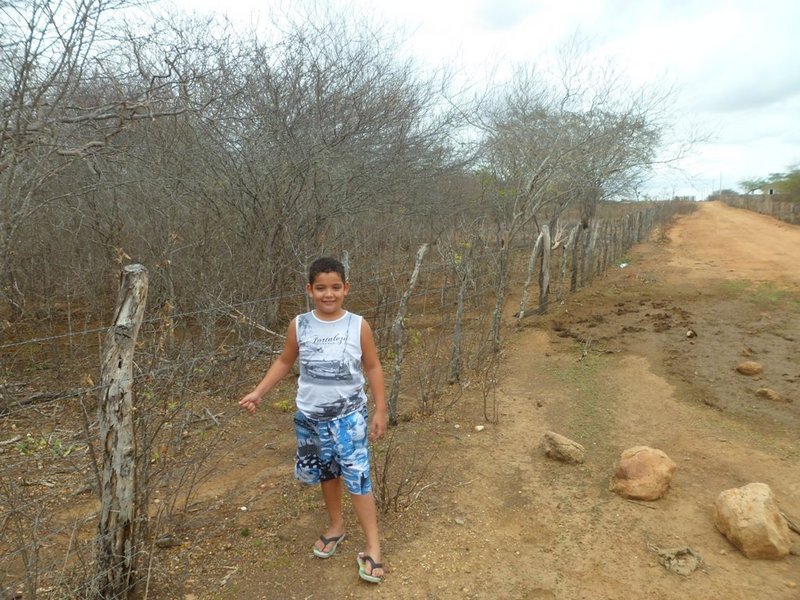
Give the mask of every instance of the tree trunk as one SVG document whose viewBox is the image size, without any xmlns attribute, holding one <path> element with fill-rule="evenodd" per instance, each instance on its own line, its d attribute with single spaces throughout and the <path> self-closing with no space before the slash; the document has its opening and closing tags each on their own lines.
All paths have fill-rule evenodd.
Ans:
<svg viewBox="0 0 800 600">
<path fill-rule="evenodd" d="M 581 234 L 583 233 L 583 225 L 579 223 L 576 227 L 576 234 L 573 240 L 571 263 L 571 276 L 570 291 L 574 293 L 577 291 L 578 278 L 579 264 L 580 264 L 578 251 Z"/>
<path fill-rule="evenodd" d="M 508 254 L 510 250 L 510 246 L 506 242 L 500 250 L 500 263 L 499 267 L 500 273 L 500 278 L 497 291 L 497 296 L 493 316 L 491 336 L 491 340 L 492 352 L 497 353 L 500 349 L 500 329 L 506 289 L 508 284 L 508 278 L 509 264 Z"/>
<path fill-rule="evenodd" d="M 448 384 L 454 384 L 460 380 L 460 357 L 464 309 L 468 278 L 468 272 L 466 268 L 460 274 L 460 285 L 457 299 L 455 320 L 453 336 L 452 350 L 449 371 Z"/>
</svg>

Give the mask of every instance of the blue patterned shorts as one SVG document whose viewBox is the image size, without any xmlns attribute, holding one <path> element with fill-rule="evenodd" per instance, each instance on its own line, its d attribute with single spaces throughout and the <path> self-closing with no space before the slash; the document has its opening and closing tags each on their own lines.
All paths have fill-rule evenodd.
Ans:
<svg viewBox="0 0 800 600">
<path fill-rule="evenodd" d="M 361 495 L 371 493 L 370 466 L 368 444 L 367 410 L 365 408 L 340 418 L 329 420 L 315 420 L 309 418 L 299 411 L 295 412 L 294 421 L 297 438 L 297 450 L 295 466 L 295 475 L 301 482 L 313 484 L 342 477 L 349 492 L 353 494 Z"/>
</svg>

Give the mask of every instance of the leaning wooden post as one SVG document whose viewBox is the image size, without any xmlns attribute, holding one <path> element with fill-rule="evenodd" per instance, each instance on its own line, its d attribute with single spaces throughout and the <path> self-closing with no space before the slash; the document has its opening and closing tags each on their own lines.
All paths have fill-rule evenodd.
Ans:
<svg viewBox="0 0 800 600">
<path fill-rule="evenodd" d="M 394 321 L 392 329 L 395 341 L 395 362 L 388 403 L 390 424 L 397 425 L 396 401 L 399 394 L 399 388 L 404 348 L 404 331 L 403 322 L 410 297 L 414 290 L 423 258 L 430 244 L 426 243 L 420 246 L 416 254 L 415 265 L 407 288 L 401 298 L 397 314 Z"/>
<path fill-rule="evenodd" d="M 133 358 L 136 341 L 144 311 L 148 287 L 147 270 L 141 265 L 129 265 L 124 268 L 114 318 L 103 345 L 101 379 L 101 392 L 98 414 L 103 459 L 102 463 L 100 520 L 97 537 L 97 569 L 95 595 L 97 599 L 125 598 L 133 588 L 136 558 L 136 462 L 135 411 L 133 393 Z"/>
</svg>

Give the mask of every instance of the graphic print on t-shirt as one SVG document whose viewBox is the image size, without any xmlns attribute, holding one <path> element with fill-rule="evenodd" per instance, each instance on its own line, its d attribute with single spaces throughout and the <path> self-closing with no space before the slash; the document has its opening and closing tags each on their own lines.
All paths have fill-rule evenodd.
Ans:
<svg viewBox="0 0 800 600">
<path fill-rule="evenodd" d="M 342 382 L 353 382 L 358 365 L 347 359 L 346 346 L 348 337 L 339 333 L 326 336 L 313 329 L 311 320 L 302 315 L 298 321 L 299 339 L 303 339 L 303 351 L 299 363 L 302 376 L 317 385 L 335 384 Z"/>
<path fill-rule="evenodd" d="M 366 398 L 363 388 L 364 378 L 361 368 L 361 354 L 360 339 L 361 317 L 348 312 L 341 318 L 335 321 L 322 321 L 310 312 L 297 316 L 297 327 L 300 377 L 298 383 L 297 406 L 308 417 L 314 419 L 331 419 L 346 415 L 365 406 Z"/>
</svg>

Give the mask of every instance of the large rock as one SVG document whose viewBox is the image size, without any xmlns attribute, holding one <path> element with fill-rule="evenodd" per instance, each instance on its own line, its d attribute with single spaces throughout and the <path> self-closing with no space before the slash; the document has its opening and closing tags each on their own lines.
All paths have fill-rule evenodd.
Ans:
<svg viewBox="0 0 800 600">
<path fill-rule="evenodd" d="M 751 483 L 740 488 L 729 489 L 720 493 L 716 500 L 714 508 L 714 522 L 718 530 L 748 558 L 769 559 L 780 559 L 789 554 L 791 547 L 788 525 L 780 513 L 769 486 L 762 483 Z"/>
<path fill-rule="evenodd" d="M 582 445 L 564 436 L 548 430 L 544 435 L 542 441 L 542 447 L 546 456 L 566 463 L 575 464 L 579 464 L 585 462 L 585 450 Z"/>
<path fill-rule="evenodd" d="M 663 451 L 644 446 L 638 446 L 627 449 L 622 453 L 611 483 L 611 490 L 626 498 L 642 500 L 655 500 L 663 496 L 669 488 L 672 476 L 677 466 Z"/>
</svg>

